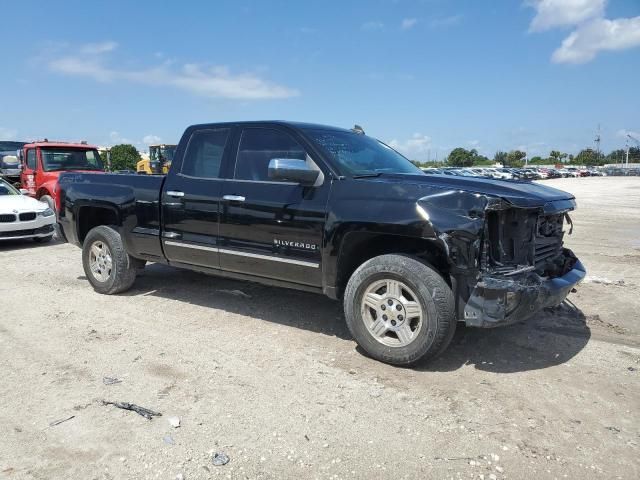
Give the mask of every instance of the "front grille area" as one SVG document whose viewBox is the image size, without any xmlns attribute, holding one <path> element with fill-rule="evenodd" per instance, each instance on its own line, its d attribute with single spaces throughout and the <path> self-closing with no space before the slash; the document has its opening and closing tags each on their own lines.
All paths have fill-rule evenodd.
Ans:
<svg viewBox="0 0 640 480">
<path fill-rule="evenodd" d="M 0 214 L 0 223 L 8 223 L 16 221 L 16 216 L 13 214 Z"/>
<path fill-rule="evenodd" d="M 8 238 L 13 237 L 28 236 L 32 235 L 52 233 L 54 229 L 53 225 L 47 225 L 47 226 L 35 229 L 27 229 L 17 230 L 5 232 L 0 232 L 0 238 Z"/>
<path fill-rule="evenodd" d="M 556 215 L 539 216 L 537 223 L 534 250 L 534 265 L 539 266 L 556 257 L 561 253 L 563 242 L 563 228 L 564 214 L 558 214 Z"/>
<path fill-rule="evenodd" d="M 513 209 L 489 212 L 487 219 L 487 254 L 483 262 L 493 273 L 506 273 L 529 266 L 534 267 L 536 272 L 542 275 L 555 271 L 558 257 L 562 255 L 564 234 L 563 230 L 564 214 L 541 215 L 538 211 L 531 209 Z"/>
<path fill-rule="evenodd" d="M 25 212 L 19 214 L 19 220 L 22 221 L 30 221 L 35 220 L 36 216 L 36 212 Z"/>
</svg>

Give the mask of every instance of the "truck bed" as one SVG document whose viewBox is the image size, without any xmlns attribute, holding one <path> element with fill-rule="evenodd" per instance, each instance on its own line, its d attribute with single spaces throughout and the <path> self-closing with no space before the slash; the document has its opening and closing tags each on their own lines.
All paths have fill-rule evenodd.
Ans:
<svg viewBox="0 0 640 480">
<path fill-rule="evenodd" d="M 159 260 L 163 259 L 160 241 L 160 194 L 165 177 L 160 175 L 70 173 L 66 173 L 60 176 L 60 186 L 63 196 L 62 207 L 59 213 L 59 222 L 68 242 L 80 244 L 87 232 L 83 230 L 83 222 L 87 222 L 91 215 L 90 209 L 102 201 L 111 206 L 116 205 L 112 212 L 122 226 L 127 249 L 132 255 L 151 260 Z"/>
</svg>

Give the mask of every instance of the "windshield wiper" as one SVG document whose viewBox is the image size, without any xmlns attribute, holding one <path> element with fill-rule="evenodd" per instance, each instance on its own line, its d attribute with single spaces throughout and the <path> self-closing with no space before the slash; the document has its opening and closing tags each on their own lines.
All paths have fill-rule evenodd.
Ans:
<svg viewBox="0 0 640 480">
<path fill-rule="evenodd" d="M 353 179 L 364 178 L 378 177 L 383 173 L 381 172 L 370 172 L 366 173 L 354 174 L 352 177 Z"/>
</svg>

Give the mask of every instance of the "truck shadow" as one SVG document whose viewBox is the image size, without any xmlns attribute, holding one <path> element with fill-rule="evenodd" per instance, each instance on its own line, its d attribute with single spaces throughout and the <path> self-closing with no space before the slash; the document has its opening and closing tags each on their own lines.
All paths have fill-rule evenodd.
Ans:
<svg viewBox="0 0 640 480">
<path fill-rule="evenodd" d="M 511 373 L 541 369 L 566 363 L 579 353 L 586 345 L 591 337 L 591 332 L 583 312 L 570 302 L 566 300 L 561 306 L 546 309 L 527 321 L 506 327 L 491 329 L 468 328 L 460 324 L 448 349 L 440 357 L 425 365 L 418 367 L 421 371 L 444 372 L 456 370 L 465 365 L 472 365 L 479 370 L 497 373 Z"/>
<path fill-rule="evenodd" d="M 266 286 L 246 281 L 233 280 L 170 267 L 159 264 L 147 265 L 142 274 L 138 276 L 132 289 L 121 295 L 150 295 L 248 316 L 287 326 L 303 329 L 343 339 L 351 339 L 342 315 L 342 304 L 322 295 L 281 288 Z"/>
<path fill-rule="evenodd" d="M 150 295 L 252 317 L 286 326 L 302 329 L 346 340 L 352 340 L 344 321 L 341 302 L 331 300 L 321 295 L 261 285 L 249 282 L 231 280 L 173 268 L 157 264 L 153 264 L 146 267 L 131 290 L 123 295 Z M 496 329 L 467 328 L 460 324 L 448 349 L 438 358 L 424 365 L 413 367 L 414 371 L 433 372 L 454 371 L 466 365 L 474 365 L 476 369 L 498 373 L 509 373 L 540 369 L 566 363 L 585 347 L 592 335 L 584 314 L 568 301 L 561 306 L 543 311 L 535 317 L 523 323 Z M 367 370 L 368 361 L 364 359 L 360 367 Z M 366 356 L 365 352 L 353 343 L 353 347 Z"/>
</svg>

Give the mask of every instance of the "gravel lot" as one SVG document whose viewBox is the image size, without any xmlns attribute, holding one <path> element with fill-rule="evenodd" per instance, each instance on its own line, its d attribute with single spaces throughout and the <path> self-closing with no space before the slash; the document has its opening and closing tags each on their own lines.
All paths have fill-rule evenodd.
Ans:
<svg viewBox="0 0 640 480">
<path fill-rule="evenodd" d="M 42 247 L 29 243 L 0 244 L 2 312 L 0 316 L 0 479 L 115 479 L 300 478 L 551 478 L 640 478 L 640 207 L 640 177 L 561 179 L 544 182 L 576 194 L 580 207 L 572 216 L 576 229 L 567 241 L 589 269 L 589 277 L 566 306 L 537 316 L 528 323 L 490 331 L 459 328 L 449 350 L 439 359 L 419 369 L 394 368 L 365 358 L 356 348 L 344 325 L 340 304 L 320 296 L 216 278 L 156 265 L 148 266 L 132 291 L 116 297 L 95 294 L 84 277 L 78 248 L 57 242 Z M 135 413 L 100 404 L 102 399 L 134 403 L 163 413 L 151 422 Z M 210 459 L 214 452 L 225 452 L 231 462 L 215 467 Z M 102 377 L 116 377 L 122 382 L 106 386 Z M 169 425 L 171 415 L 181 418 L 179 429 Z"/>
</svg>

